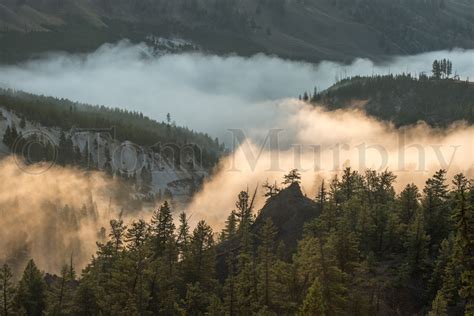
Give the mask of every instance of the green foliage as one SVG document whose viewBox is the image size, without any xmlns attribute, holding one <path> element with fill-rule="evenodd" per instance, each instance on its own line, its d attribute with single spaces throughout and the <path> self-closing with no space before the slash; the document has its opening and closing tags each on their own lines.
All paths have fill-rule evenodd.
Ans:
<svg viewBox="0 0 474 316">
<path fill-rule="evenodd" d="M 446 185 L 446 173 L 442 169 L 427 180 L 422 195 L 414 184 L 407 185 L 397 196 L 394 189 L 395 176 L 391 173 L 368 170 L 363 174 L 346 168 L 341 177 L 332 179 L 328 190 L 322 183 L 314 204 L 321 214 L 306 224 L 303 236 L 290 258 L 279 255 L 279 232 L 285 224 L 276 227 L 271 216 L 253 219 L 252 209 L 253 203 L 246 190 L 237 196 L 236 211 L 232 211 L 218 243 L 212 229 L 205 221 L 199 221 L 191 232 L 189 219 L 183 212 L 179 216 L 179 226 L 176 230 L 170 204 L 165 202 L 154 212 L 150 221 L 136 220 L 125 226 L 122 220 L 111 220 L 108 238 L 97 244 L 98 250 L 77 280 L 71 264 L 64 268 L 60 276 L 44 276 L 30 260 L 18 285 L 15 296 L 11 273 L 5 265 L 0 274 L 0 302 L 8 314 L 105 315 L 330 315 L 417 314 L 442 315 L 463 310 L 467 316 L 472 309 L 472 283 L 473 267 L 472 254 L 473 226 L 472 209 L 474 202 L 472 183 L 463 174 L 455 175 L 452 189 Z M 426 215 L 445 222 L 427 221 Z M 434 241 L 428 231 L 437 236 Z"/>
<path fill-rule="evenodd" d="M 284 176 L 284 180 L 282 183 L 282 184 L 287 185 L 295 183 L 300 183 L 301 181 L 301 175 L 297 169 L 294 169 Z"/>
<path fill-rule="evenodd" d="M 18 287 L 15 299 L 15 303 L 19 311 L 30 316 L 41 316 L 46 308 L 46 285 L 43 279 L 43 275 L 36 266 L 33 260 L 30 260 L 27 265 L 20 281 Z"/>
<path fill-rule="evenodd" d="M 78 128 L 114 128 L 116 138 L 120 141 L 130 141 L 143 146 L 154 146 L 155 151 L 159 151 L 161 147 L 167 144 L 172 144 L 188 148 L 193 150 L 194 161 L 204 167 L 210 167 L 214 166 L 223 149 L 220 144 L 206 134 L 195 132 L 183 127 L 171 127 L 173 133 L 170 133 L 168 124 L 153 120 L 139 112 L 101 106 L 95 106 L 77 103 L 62 99 L 41 96 L 15 91 L 0 89 L 0 104 L 5 108 L 30 121 L 39 123 L 47 127 L 60 127 L 63 131 L 69 131 L 73 125 Z M 60 163 L 70 163 L 76 161 L 71 139 L 62 133 L 59 142 Z M 15 127 L 10 127 L 4 137 L 4 143 L 11 147 L 18 136 Z M 85 160 L 89 159 L 90 150 L 83 156 Z"/>
<path fill-rule="evenodd" d="M 11 269 L 7 264 L 4 264 L 0 271 L 0 315 L 6 316 L 13 315 L 13 300 L 15 292 L 14 285 L 12 280 L 13 276 Z"/>
<path fill-rule="evenodd" d="M 447 316 L 447 303 L 442 293 L 438 292 L 435 298 L 432 303 L 431 311 L 427 314 L 430 316 Z"/>
<path fill-rule="evenodd" d="M 345 79 L 326 90 L 314 96 L 312 101 L 324 104 L 330 109 L 345 108 L 350 108 L 354 100 L 367 101 L 363 108 L 368 114 L 387 121 L 391 121 L 397 126 L 415 124 L 421 120 L 433 126 L 447 126 L 455 121 L 464 120 L 474 124 L 474 84 L 470 82 L 459 81 L 450 79 L 446 80 L 430 80 L 422 76 L 418 79 L 408 74 L 392 75 L 365 77 L 356 77 Z"/>
<path fill-rule="evenodd" d="M 323 294 L 321 285 L 317 277 L 313 282 L 313 283 L 309 289 L 301 308 L 301 315 L 327 315 Z"/>
</svg>

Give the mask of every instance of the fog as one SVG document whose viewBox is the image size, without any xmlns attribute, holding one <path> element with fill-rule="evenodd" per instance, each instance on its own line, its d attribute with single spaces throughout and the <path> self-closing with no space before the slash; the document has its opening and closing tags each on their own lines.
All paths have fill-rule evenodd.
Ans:
<svg viewBox="0 0 474 316">
<path fill-rule="evenodd" d="M 234 206 L 237 193 L 247 188 L 252 190 L 266 180 L 279 182 L 286 171 L 297 167 L 302 173 L 303 192 L 312 198 L 322 178 L 330 178 L 348 166 L 363 172 L 368 168 L 393 170 L 396 174 L 398 190 L 411 181 L 422 187 L 427 177 L 440 168 L 448 169 L 449 178 L 458 172 L 464 172 L 470 177 L 474 176 L 473 158 L 474 153 L 473 142 L 474 128 L 459 121 L 446 129 L 433 129 L 422 123 L 399 129 L 389 123 L 376 120 L 355 109 L 329 112 L 322 107 L 309 105 L 297 100 L 297 96 L 316 87 L 320 90 L 329 87 L 336 79 L 348 76 L 410 72 L 414 75 L 430 71 L 433 59 L 448 58 L 453 62 L 454 70 L 463 80 L 474 77 L 474 51 L 462 50 L 434 52 L 413 56 L 395 57 L 383 64 L 374 65 L 370 60 L 360 59 L 347 66 L 325 61 L 317 65 L 260 55 L 247 58 L 236 56 L 215 56 L 198 53 L 173 54 L 156 57 L 149 47 L 122 42 L 114 45 L 105 45 L 93 53 L 82 55 L 53 54 L 20 65 L 0 67 L 0 86 L 90 103 L 138 110 L 162 122 L 169 112 L 177 124 L 217 136 L 230 147 L 234 138 L 229 129 L 239 129 L 248 137 L 236 143 L 236 151 L 224 158 L 186 209 L 192 216 L 192 221 L 204 219 L 218 229 Z M 98 173 L 86 174 L 81 170 L 55 167 L 45 173 L 34 175 L 22 172 L 10 158 L 0 163 L 2 178 L 0 182 L 0 250 L 0 262 L 6 258 L 22 262 L 29 256 L 33 256 L 43 270 L 56 271 L 72 254 L 78 265 L 83 266 L 94 252 L 100 229 L 110 218 L 119 216 L 119 206 L 111 199 L 117 184 Z M 260 189 L 257 207 L 264 203 Z M 264 142 L 271 129 L 281 129 L 273 134 Z M 277 136 L 279 146 L 268 145 Z M 86 211 L 81 211 L 82 205 L 86 205 Z M 66 204 L 71 211 L 64 211 Z"/>
<path fill-rule="evenodd" d="M 274 124 L 276 118 L 287 115 L 274 105 L 282 98 L 297 97 L 305 91 L 312 92 L 315 86 L 320 90 L 327 88 L 337 79 L 349 76 L 411 72 L 414 76 L 422 72 L 430 73 L 432 61 L 437 58 L 450 58 L 453 62 L 453 71 L 459 74 L 462 79 L 469 77 L 474 78 L 474 50 L 459 50 L 434 52 L 413 56 L 395 57 L 383 64 L 376 65 L 367 59 L 358 59 L 348 66 L 332 62 L 323 62 L 317 65 L 286 60 L 261 54 L 248 58 L 236 56 L 218 56 L 195 53 L 174 54 L 154 57 L 151 49 L 145 45 L 132 45 L 125 40 L 117 44 L 104 45 L 95 52 L 83 55 L 49 54 L 38 60 L 27 62 L 18 66 L 5 66 L 0 68 L 0 85 L 35 93 L 55 96 L 88 103 L 122 107 L 140 111 L 160 121 L 165 120 L 167 113 L 171 113 L 172 118 L 179 125 L 185 126 L 217 136 L 228 144 L 232 136 L 226 131 L 231 128 L 246 129 L 249 134 L 256 129 L 285 128 Z"/>
<path fill-rule="evenodd" d="M 2 179 L 0 186 L 0 263 L 7 262 L 19 272 L 30 258 L 34 258 L 40 268 L 50 272 L 59 273 L 62 266 L 72 261 L 78 271 L 88 263 L 92 255 L 96 250 L 96 241 L 101 241 L 109 232 L 101 232 L 103 226 L 108 229 L 110 219 L 123 218 L 126 223 L 133 217 L 130 212 L 123 214 L 123 205 L 118 197 L 125 192 L 118 182 L 114 181 L 98 172 L 85 172 L 78 169 L 53 166 L 22 166 L 20 161 L 11 157 L 0 160 L 0 172 Z"/>
<path fill-rule="evenodd" d="M 238 143 L 237 150 L 221 161 L 215 173 L 203 186 L 203 190 L 196 195 L 188 209 L 192 211 L 195 219 L 204 218 L 217 228 L 222 227 L 229 212 L 234 208 L 237 194 L 242 190 L 258 190 L 256 205 L 256 211 L 262 207 L 265 200 L 261 186 L 266 180 L 271 184 L 276 183 L 281 187 L 282 178 L 291 169 L 296 168 L 301 172 L 303 193 L 311 198 L 315 198 L 322 179 L 330 180 L 341 173 L 344 168 L 349 167 L 362 173 L 369 169 L 379 171 L 391 170 L 397 177 L 395 188 L 398 193 L 409 183 L 415 183 L 421 190 L 424 186 L 425 181 L 441 168 L 447 170 L 448 185 L 455 174 L 462 172 L 469 178 L 474 178 L 474 126 L 468 126 L 461 122 L 455 123 L 446 129 L 434 129 L 421 122 L 415 125 L 398 129 L 389 123 L 379 121 L 356 109 L 347 110 L 329 111 L 322 107 L 315 107 L 297 100 L 286 100 L 279 105 L 280 111 L 286 111 L 285 123 L 276 121 L 290 127 L 278 133 L 269 134 L 266 142 L 256 142 L 251 139 Z M 290 148 L 273 146 L 277 139 L 285 134 L 289 135 L 294 143 Z"/>
</svg>

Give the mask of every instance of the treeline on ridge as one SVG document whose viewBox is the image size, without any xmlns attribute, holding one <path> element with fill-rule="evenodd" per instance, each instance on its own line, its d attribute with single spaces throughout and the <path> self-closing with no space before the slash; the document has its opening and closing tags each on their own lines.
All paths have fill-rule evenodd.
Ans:
<svg viewBox="0 0 474 316">
<path fill-rule="evenodd" d="M 72 102 L 68 100 L 36 95 L 17 91 L 0 89 L 0 106 L 11 111 L 23 119 L 38 123 L 46 127 L 58 127 L 67 132 L 74 128 L 90 128 L 94 129 L 105 128 L 114 128 L 115 137 L 120 141 L 128 140 L 138 145 L 147 146 L 171 144 L 179 146 L 190 144 L 198 146 L 202 155 L 202 161 L 198 161 L 205 167 L 213 167 L 224 150 L 223 144 L 220 144 L 218 139 L 212 139 L 208 134 L 196 132 L 185 127 L 178 127 L 165 112 L 167 122 L 158 122 L 144 115 L 140 112 L 102 106 L 96 106 Z"/>
</svg>

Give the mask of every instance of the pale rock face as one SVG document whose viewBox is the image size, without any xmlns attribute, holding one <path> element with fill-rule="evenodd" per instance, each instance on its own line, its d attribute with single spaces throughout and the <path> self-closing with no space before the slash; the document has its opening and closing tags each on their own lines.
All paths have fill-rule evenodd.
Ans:
<svg viewBox="0 0 474 316">
<path fill-rule="evenodd" d="M 151 148 L 137 145 L 129 141 L 120 142 L 109 134 L 72 128 L 64 133 L 71 138 L 74 146 L 83 154 L 87 151 L 91 156 L 91 166 L 103 170 L 106 164 L 106 147 L 110 153 L 112 173 L 117 174 L 121 173 L 136 177 L 135 188 L 143 182 L 142 174 L 144 167 L 151 172 L 152 179 L 149 193 L 159 197 L 167 192 L 171 194 L 176 203 L 184 203 L 188 202 L 204 177 L 208 176 L 208 171 L 203 169 L 189 167 L 184 164 L 178 167 Z M 8 125 L 13 126 L 24 135 L 32 134 L 41 135 L 58 146 L 61 128 L 51 128 L 42 126 L 36 123 L 27 121 L 24 128 L 20 127 L 21 118 L 15 114 L 5 109 L 0 106 L 0 158 L 11 154 L 10 149 L 1 141 Z M 146 196 L 141 193 L 136 193 L 135 197 L 139 199 Z"/>
</svg>

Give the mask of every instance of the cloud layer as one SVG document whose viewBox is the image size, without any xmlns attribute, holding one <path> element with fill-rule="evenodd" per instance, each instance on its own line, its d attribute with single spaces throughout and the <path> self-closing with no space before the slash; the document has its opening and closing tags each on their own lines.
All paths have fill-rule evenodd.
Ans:
<svg viewBox="0 0 474 316">
<path fill-rule="evenodd" d="M 375 65 L 368 59 L 358 59 L 348 66 L 332 62 L 323 62 L 317 65 L 286 60 L 261 54 L 248 58 L 236 56 L 216 56 L 197 53 L 175 54 L 153 57 L 150 48 L 145 45 L 131 45 L 126 41 L 113 45 L 105 45 L 93 53 L 82 55 L 54 54 L 17 66 L 0 67 L 0 86 L 4 86 L 88 103 L 115 106 L 141 111 L 161 122 L 169 112 L 178 125 L 182 125 L 217 136 L 229 143 L 230 136 L 226 129 L 234 128 L 247 129 L 249 133 L 257 129 L 284 128 L 275 124 L 276 119 L 287 115 L 274 105 L 282 98 L 296 97 L 306 91 L 312 92 L 315 85 L 319 90 L 329 87 L 336 79 L 348 76 L 410 72 L 414 74 L 431 71 L 431 62 L 436 58 L 448 58 L 453 61 L 454 69 L 462 78 L 474 77 L 474 50 L 440 51 L 413 56 L 395 57 L 383 64 Z"/>
</svg>

